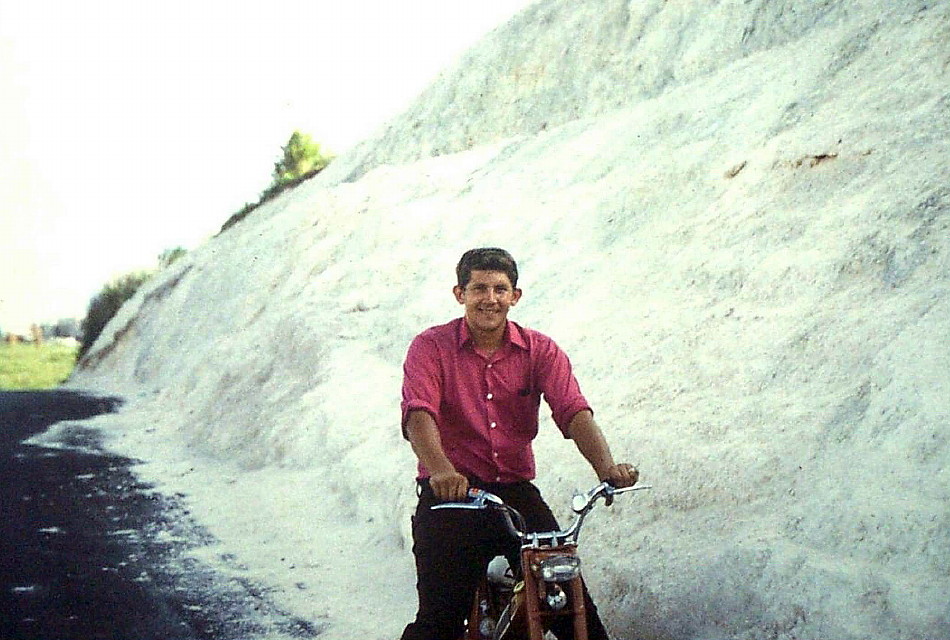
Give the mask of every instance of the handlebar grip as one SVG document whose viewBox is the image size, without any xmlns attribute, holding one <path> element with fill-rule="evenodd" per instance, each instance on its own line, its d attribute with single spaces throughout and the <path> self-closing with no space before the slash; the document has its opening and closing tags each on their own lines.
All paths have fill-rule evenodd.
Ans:
<svg viewBox="0 0 950 640">
<path fill-rule="evenodd" d="M 500 505 L 504 505 L 503 500 L 495 495 L 482 489 L 476 488 L 469 488 L 468 495 L 471 500 L 470 502 L 446 502 L 432 506 L 431 509 L 440 509 L 455 508 L 475 510 L 488 508 L 489 504 Z"/>
</svg>

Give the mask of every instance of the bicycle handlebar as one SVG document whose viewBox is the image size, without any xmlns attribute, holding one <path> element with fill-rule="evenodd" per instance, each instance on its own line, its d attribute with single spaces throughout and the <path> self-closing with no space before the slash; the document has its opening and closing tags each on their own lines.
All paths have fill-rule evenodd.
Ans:
<svg viewBox="0 0 950 640">
<path fill-rule="evenodd" d="M 615 495 L 631 491 L 652 489 L 652 485 L 635 485 L 627 487 L 617 488 L 605 481 L 585 493 L 576 494 L 572 501 L 572 509 L 575 514 L 574 522 L 566 530 L 545 532 L 523 532 L 516 527 L 512 518 L 512 513 L 516 514 L 520 521 L 520 514 L 496 495 L 482 489 L 472 488 L 468 489 L 469 502 L 447 502 L 432 506 L 432 510 L 449 509 L 486 510 L 492 509 L 502 513 L 509 533 L 524 545 L 540 546 L 544 544 L 553 546 L 568 543 L 576 544 L 583 521 L 599 499 L 603 498 L 609 505 Z"/>
</svg>

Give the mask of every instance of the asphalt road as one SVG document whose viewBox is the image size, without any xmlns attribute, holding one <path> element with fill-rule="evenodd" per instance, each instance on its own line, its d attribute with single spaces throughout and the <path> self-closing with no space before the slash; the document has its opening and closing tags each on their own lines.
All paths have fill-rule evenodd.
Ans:
<svg viewBox="0 0 950 640">
<path fill-rule="evenodd" d="M 290 616 L 268 597 L 267 589 L 242 576 L 239 566 L 225 575 L 195 560 L 188 550 L 215 542 L 193 522 L 178 498 L 161 495 L 137 480 L 131 470 L 134 461 L 106 453 L 100 447 L 97 432 L 78 424 L 69 424 L 58 447 L 28 445 L 23 441 L 59 421 L 82 419 L 114 410 L 118 403 L 115 399 L 91 397 L 65 391 L 0 393 L 0 640 L 237 640 L 314 638 L 320 635 L 319 624 Z"/>
</svg>

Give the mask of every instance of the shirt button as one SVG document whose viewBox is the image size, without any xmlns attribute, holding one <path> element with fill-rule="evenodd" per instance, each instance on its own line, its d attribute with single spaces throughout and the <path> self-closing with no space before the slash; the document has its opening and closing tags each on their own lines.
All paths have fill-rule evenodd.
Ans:
<svg viewBox="0 0 950 640">
<path fill-rule="evenodd" d="M 496 422 L 492 422 L 491 424 L 490 422 L 490 428 L 492 428 L 493 429 L 497 427 L 497 423 Z"/>
<path fill-rule="evenodd" d="M 489 368 L 489 369 L 493 367 L 493 364 L 489 363 L 488 365 L 487 363 L 487 368 Z"/>
<path fill-rule="evenodd" d="M 497 482 L 501 482 L 501 478 L 500 476 L 496 476 L 496 477 L 495 481 Z"/>
<path fill-rule="evenodd" d="M 493 399 L 493 395 L 492 393 L 488 393 L 486 397 L 487 400 L 491 400 Z"/>
<path fill-rule="evenodd" d="M 493 452 L 493 454 L 494 458 L 498 458 L 499 455 L 498 452 Z"/>
</svg>

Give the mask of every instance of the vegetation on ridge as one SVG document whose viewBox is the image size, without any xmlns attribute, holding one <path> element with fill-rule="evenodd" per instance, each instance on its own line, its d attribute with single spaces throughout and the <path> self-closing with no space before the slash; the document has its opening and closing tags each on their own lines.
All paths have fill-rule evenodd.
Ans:
<svg viewBox="0 0 950 640">
<path fill-rule="evenodd" d="M 245 217 L 254 209 L 288 189 L 315 175 L 330 163 L 332 156 L 323 154 L 320 145 L 312 140 L 311 136 L 295 130 L 281 150 L 281 156 L 274 165 L 272 185 L 263 191 L 257 204 L 248 204 L 226 221 L 222 228 L 222 232 Z M 120 309 L 152 275 L 148 270 L 126 274 L 109 283 L 90 301 L 86 316 L 82 323 L 82 339 L 76 360 L 81 360 L 95 342 L 108 323 Z M 160 268 L 164 269 L 187 252 L 183 247 L 177 247 L 163 252 L 158 258 Z"/>
<path fill-rule="evenodd" d="M 258 207 L 287 190 L 314 176 L 325 168 L 333 159 L 333 155 L 324 155 L 319 144 L 314 142 L 310 135 L 295 130 L 281 150 L 281 156 L 274 166 L 272 184 L 260 194 L 259 200 L 255 203 L 247 203 L 224 223 L 220 232 L 223 232 L 241 220 Z"/>
<path fill-rule="evenodd" d="M 139 288 L 143 284 L 151 277 L 152 273 L 148 271 L 139 271 L 126 274 L 105 285 L 95 297 L 90 301 L 86 316 L 82 322 L 82 341 L 77 356 L 77 360 L 81 360 L 95 342 L 108 323 L 115 315 L 124 303 L 132 297 Z"/>
</svg>

